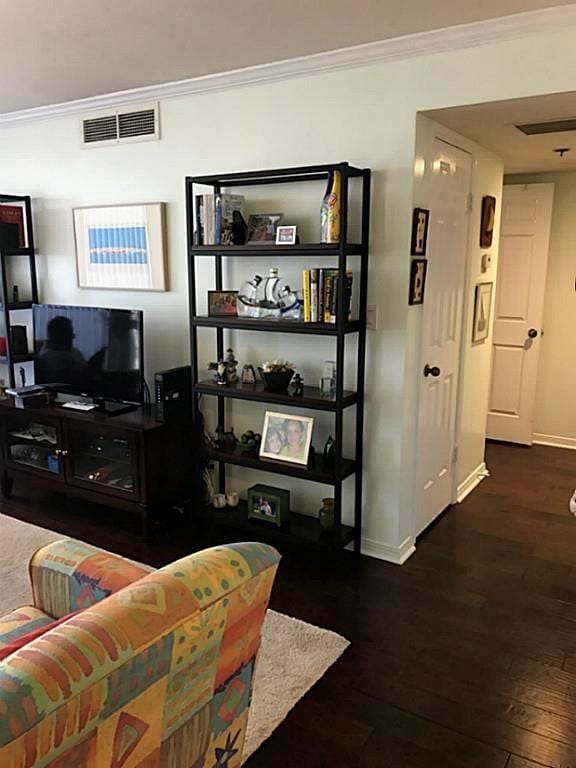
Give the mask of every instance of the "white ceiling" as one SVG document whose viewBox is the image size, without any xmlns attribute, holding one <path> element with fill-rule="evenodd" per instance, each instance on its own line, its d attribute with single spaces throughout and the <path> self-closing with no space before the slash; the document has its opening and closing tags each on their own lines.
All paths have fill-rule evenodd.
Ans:
<svg viewBox="0 0 576 768">
<path fill-rule="evenodd" d="M 576 170 L 576 131 L 527 136 L 516 128 L 516 124 L 546 122 L 553 120 L 576 118 L 576 92 L 556 94 L 431 111 L 423 113 L 436 121 L 470 139 L 476 141 L 503 159 L 506 173 L 513 173 Z M 554 148 L 572 148 L 564 157 L 557 156 Z"/>
<path fill-rule="evenodd" d="M 2 75 L 0 82 L 0 114 L 4 113 L 139 87 L 184 79 L 430 30 L 560 5 L 571 5 L 568 0 L 403 0 L 255 0 L 67 0 L 0 0 Z"/>
</svg>

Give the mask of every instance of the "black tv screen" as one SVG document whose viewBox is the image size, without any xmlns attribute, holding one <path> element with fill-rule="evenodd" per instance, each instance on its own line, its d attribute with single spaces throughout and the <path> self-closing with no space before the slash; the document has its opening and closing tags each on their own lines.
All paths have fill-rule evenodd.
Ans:
<svg viewBox="0 0 576 768">
<path fill-rule="evenodd" d="M 35 383 L 51 385 L 59 391 L 117 401 L 140 404 L 143 400 L 143 319 L 142 311 L 87 307 L 59 306 L 41 304 L 33 307 L 35 366 Z"/>
</svg>

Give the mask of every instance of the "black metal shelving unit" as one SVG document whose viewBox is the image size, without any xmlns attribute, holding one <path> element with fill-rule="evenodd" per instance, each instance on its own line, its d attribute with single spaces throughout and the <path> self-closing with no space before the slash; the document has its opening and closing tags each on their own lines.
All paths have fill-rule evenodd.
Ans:
<svg viewBox="0 0 576 768">
<path fill-rule="evenodd" d="M 34 357 L 33 352 L 17 355 L 13 353 L 12 326 L 12 311 L 31 309 L 34 303 L 38 303 L 38 291 L 31 200 L 30 196 L 20 196 L 0 193 L 0 204 L 14 204 L 23 205 L 26 231 L 26 247 L 3 249 L 0 243 L 0 308 L 4 318 L 4 322 L 6 345 L 6 356 L 0 357 L 0 365 L 8 366 L 8 376 L 10 387 L 16 386 L 16 379 L 14 365 L 32 361 Z M 8 275 L 8 262 L 10 258 L 27 255 L 29 268 L 31 300 L 14 302 L 9 296 Z"/>
<path fill-rule="evenodd" d="M 346 163 L 332 164 L 194 177 L 186 177 L 187 237 L 189 276 L 190 334 L 193 396 L 196 403 L 200 396 L 212 395 L 218 399 L 218 422 L 224 426 L 227 399 L 250 400 L 334 413 L 334 430 L 336 453 L 334 467 L 325 468 L 322 455 L 317 452 L 307 467 L 261 459 L 257 454 L 202 446 L 197 449 L 200 460 L 217 462 L 219 489 L 223 492 L 226 486 L 226 465 L 231 464 L 334 486 L 335 530 L 329 534 L 322 530 L 318 520 L 292 512 L 289 527 L 279 528 L 247 518 L 245 504 L 236 509 L 220 510 L 209 508 L 208 512 L 213 522 L 242 531 L 255 537 L 323 549 L 337 550 L 353 542 L 355 552 L 360 553 L 362 525 L 362 485 L 366 329 L 371 183 L 371 169 L 356 168 Z M 339 291 L 335 324 L 312 323 L 290 320 L 262 320 L 246 318 L 215 318 L 197 314 L 196 258 L 200 256 L 212 256 L 215 261 L 215 290 L 223 290 L 223 259 L 228 257 L 251 258 L 268 258 L 273 265 L 278 258 L 303 257 L 334 257 L 338 262 L 339 284 L 344 286 L 349 255 L 359 257 L 360 266 L 353 282 L 358 288 L 358 318 L 350 320 L 346 317 L 345 292 Z M 289 246 L 237 246 L 195 245 L 194 240 L 194 207 L 195 185 L 211 186 L 216 194 L 230 187 L 318 181 L 326 181 L 333 171 L 341 172 L 341 227 L 339 244 L 312 243 Z M 217 360 L 224 357 L 224 335 L 226 330 L 245 330 L 272 333 L 307 334 L 336 337 L 336 395 L 330 399 L 322 397 L 319 388 L 306 386 L 302 397 L 267 392 L 259 382 L 254 386 L 235 385 L 222 387 L 211 381 L 200 381 L 198 365 L 198 328 L 215 328 Z M 350 179 L 359 179 L 361 186 L 361 242 L 348 243 L 348 217 L 349 183 Z M 345 342 L 349 334 L 357 335 L 356 358 L 356 391 L 344 390 Z M 344 411 L 350 407 L 356 407 L 355 432 L 355 457 L 343 456 L 344 432 Z M 342 484 L 350 476 L 355 477 L 353 526 L 342 524 Z"/>
</svg>

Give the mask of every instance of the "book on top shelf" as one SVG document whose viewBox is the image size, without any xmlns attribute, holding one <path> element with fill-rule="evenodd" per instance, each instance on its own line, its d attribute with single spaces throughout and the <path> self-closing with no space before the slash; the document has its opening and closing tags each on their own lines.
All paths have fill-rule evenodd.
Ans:
<svg viewBox="0 0 576 768">
<path fill-rule="evenodd" d="M 195 196 L 195 222 L 194 241 L 196 245 L 240 245 L 244 243 L 243 225 L 244 221 L 244 196 L 234 194 L 219 193 L 215 194 L 204 194 Z"/>
<path fill-rule="evenodd" d="M 24 207 L 19 205 L 0 203 L 0 246 L 4 241 L 9 247 L 22 248 L 26 247 L 26 238 L 24 220 Z"/>
</svg>

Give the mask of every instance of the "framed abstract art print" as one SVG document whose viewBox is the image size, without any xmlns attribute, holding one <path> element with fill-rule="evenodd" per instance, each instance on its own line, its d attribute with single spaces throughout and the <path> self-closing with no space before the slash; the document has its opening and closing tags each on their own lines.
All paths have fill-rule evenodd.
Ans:
<svg viewBox="0 0 576 768">
<path fill-rule="evenodd" d="M 166 275 L 165 230 L 165 203 L 160 203 L 78 208 L 74 209 L 74 221 L 78 283 L 80 288 L 155 291 L 167 291 Z"/>
</svg>

